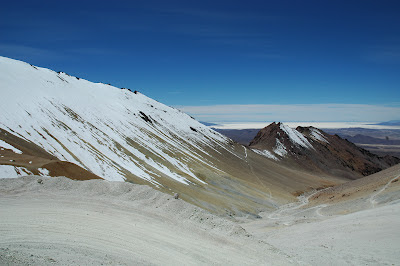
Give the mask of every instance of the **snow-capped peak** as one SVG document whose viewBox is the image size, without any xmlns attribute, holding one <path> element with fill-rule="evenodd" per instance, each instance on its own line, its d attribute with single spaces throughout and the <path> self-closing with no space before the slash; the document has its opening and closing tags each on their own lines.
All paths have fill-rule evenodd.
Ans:
<svg viewBox="0 0 400 266">
<path fill-rule="evenodd" d="M 305 148 L 309 149 L 313 149 L 313 147 L 311 143 L 304 137 L 304 135 L 299 132 L 295 129 L 293 129 L 288 126 L 281 123 L 280 124 L 280 129 L 284 131 L 288 136 L 292 143 L 296 144 L 294 145 L 299 145 Z"/>
<path fill-rule="evenodd" d="M 327 139 L 324 136 L 318 129 L 314 128 L 310 128 L 310 135 L 312 139 L 323 142 L 328 143 L 329 143 Z"/>
</svg>

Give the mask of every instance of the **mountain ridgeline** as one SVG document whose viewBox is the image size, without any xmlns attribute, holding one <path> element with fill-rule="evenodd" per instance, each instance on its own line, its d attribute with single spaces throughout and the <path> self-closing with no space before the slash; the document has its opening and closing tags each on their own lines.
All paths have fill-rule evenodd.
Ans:
<svg viewBox="0 0 400 266">
<path fill-rule="evenodd" d="M 281 123 L 273 123 L 260 130 L 249 145 L 253 149 L 271 159 L 278 160 L 287 165 L 295 165 L 299 168 L 309 170 L 316 173 L 320 172 L 332 175 L 355 179 L 375 173 L 394 165 L 400 163 L 400 159 L 392 156 L 387 156 L 381 157 L 359 147 L 345 139 L 343 139 L 337 135 L 332 135 L 328 134 L 323 131 L 313 127 L 299 127 L 293 129 Z"/>
<path fill-rule="evenodd" d="M 147 97 L 139 92 L 115 87 L 107 84 L 95 83 L 61 72 L 57 72 L 0 56 L 0 98 L 3 102 L 0 106 L 0 159 L 0 173 L 5 177 L 35 174 L 55 176 L 64 175 L 73 179 L 100 178 L 112 181 L 123 181 L 147 185 L 170 194 L 179 193 L 180 198 L 216 213 L 246 215 L 256 215 L 261 209 L 273 209 L 282 204 L 296 200 L 297 192 L 344 183 L 347 179 L 333 177 L 323 178 L 308 172 L 288 167 L 257 153 L 239 144 L 194 120 L 190 116 Z"/>
</svg>

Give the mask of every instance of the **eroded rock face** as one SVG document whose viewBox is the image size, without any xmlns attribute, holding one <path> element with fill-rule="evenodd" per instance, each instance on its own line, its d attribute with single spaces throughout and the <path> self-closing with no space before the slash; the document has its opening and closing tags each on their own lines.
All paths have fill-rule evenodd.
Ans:
<svg viewBox="0 0 400 266">
<path fill-rule="evenodd" d="M 381 157 L 361 148 L 337 135 L 330 135 L 319 129 L 312 127 L 299 127 L 292 129 L 281 123 L 273 123 L 260 130 L 256 136 L 250 143 L 251 148 L 259 150 L 266 150 L 285 163 L 292 164 L 305 169 L 354 179 L 372 174 L 394 165 L 400 163 L 400 159 L 392 156 Z"/>
</svg>

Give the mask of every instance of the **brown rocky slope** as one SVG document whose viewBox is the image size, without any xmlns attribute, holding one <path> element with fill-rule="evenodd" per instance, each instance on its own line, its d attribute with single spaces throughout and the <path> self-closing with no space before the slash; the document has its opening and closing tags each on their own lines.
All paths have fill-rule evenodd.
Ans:
<svg viewBox="0 0 400 266">
<path fill-rule="evenodd" d="M 281 123 L 273 123 L 260 130 L 256 136 L 250 143 L 250 148 L 262 151 L 268 151 L 273 159 L 278 160 L 289 165 L 294 165 L 299 168 L 319 172 L 327 173 L 332 175 L 355 179 L 375 173 L 399 163 L 400 159 L 392 156 L 387 156 L 381 157 L 361 148 L 337 135 L 332 135 L 328 134 L 323 131 L 313 127 L 299 127 L 292 129 Z"/>
<path fill-rule="evenodd" d="M 0 141 L 7 143 L 19 150 L 21 153 L 17 153 L 10 149 L 4 148 L 0 146 L 0 166 L 13 166 L 18 176 L 31 175 L 31 174 L 40 175 L 44 174 L 52 177 L 63 176 L 75 180 L 79 180 L 102 179 L 102 178 L 87 170 L 73 163 L 60 160 L 46 151 L 42 148 L 35 144 L 17 136 L 6 130 L 0 128 Z"/>
</svg>

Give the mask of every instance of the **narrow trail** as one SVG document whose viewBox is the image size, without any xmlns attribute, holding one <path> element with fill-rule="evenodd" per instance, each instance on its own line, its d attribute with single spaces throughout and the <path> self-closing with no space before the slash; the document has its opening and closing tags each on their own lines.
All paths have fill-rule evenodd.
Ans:
<svg viewBox="0 0 400 266">
<path fill-rule="evenodd" d="M 265 185 L 255 173 L 253 168 L 251 164 L 249 163 L 248 159 L 248 155 L 247 150 L 245 146 L 243 146 L 245 154 L 245 158 L 244 158 L 251 171 L 252 175 L 256 177 L 258 181 L 261 185 L 262 186 L 267 190 L 268 190 L 269 195 L 269 199 L 273 199 L 272 195 L 271 190 L 267 187 Z"/>
<path fill-rule="evenodd" d="M 376 204 L 378 203 L 375 199 L 375 197 L 381 193 L 385 190 L 386 190 L 389 185 L 395 180 L 400 178 L 400 176 L 396 176 L 398 177 L 393 178 L 385 185 L 378 191 L 372 195 L 369 199 L 370 202 L 373 208 L 375 208 Z"/>
<path fill-rule="evenodd" d="M 316 209 L 315 213 L 320 217 L 324 217 L 326 215 L 321 214 L 320 211 L 322 209 L 330 205 L 327 204 L 323 204 L 316 207 L 320 207 Z"/>
<path fill-rule="evenodd" d="M 315 209 L 315 214 L 320 217 L 324 216 L 320 211 L 324 208 L 330 206 L 327 204 L 323 204 L 315 206 L 310 208 L 306 208 L 298 211 L 294 211 L 306 206 L 309 202 L 309 199 L 314 196 L 314 195 L 324 190 L 320 190 L 314 192 L 307 196 L 302 195 L 298 197 L 299 201 L 294 203 L 290 203 L 282 206 L 277 210 L 269 214 L 267 218 L 272 220 L 276 220 L 294 217 L 299 214 L 305 212 Z M 400 176 L 396 176 L 387 182 L 380 190 L 370 196 L 369 201 L 373 208 L 375 207 L 378 202 L 376 199 L 376 197 L 388 188 L 393 181 L 400 178 Z"/>
<path fill-rule="evenodd" d="M 299 201 L 294 203 L 291 203 L 281 206 L 278 210 L 271 213 L 266 217 L 269 219 L 275 220 L 292 217 L 300 213 L 308 211 L 316 208 L 315 212 L 319 217 L 325 216 L 320 213 L 321 209 L 326 207 L 328 206 L 327 204 L 323 204 L 309 208 L 304 209 L 293 213 L 292 211 L 299 209 L 305 206 L 309 203 L 309 199 L 316 194 L 322 191 L 323 190 L 317 190 L 319 191 L 314 191 L 314 192 L 307 196 L 302 195 L 298 197 Z"/>
</svg>

